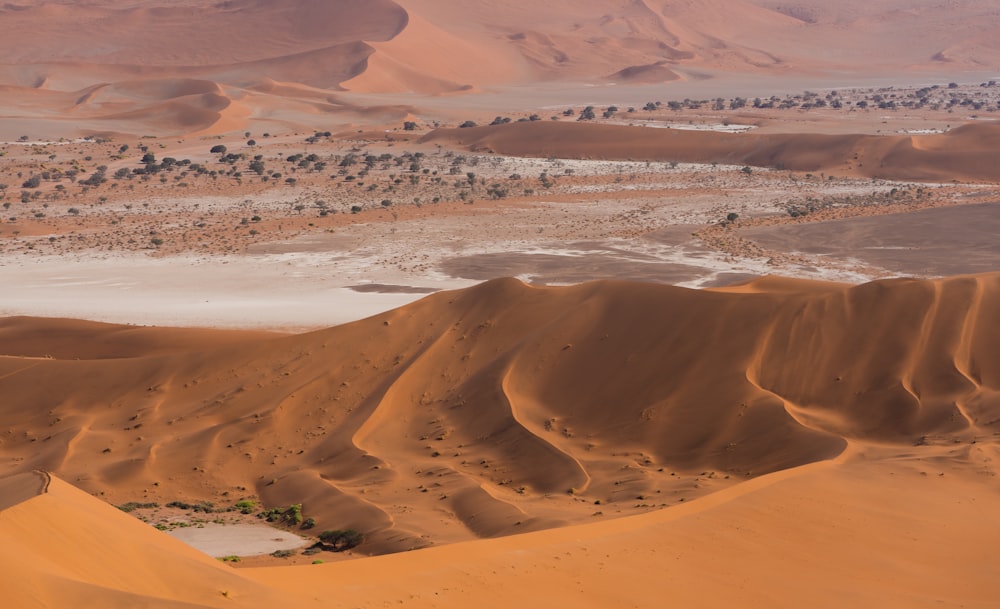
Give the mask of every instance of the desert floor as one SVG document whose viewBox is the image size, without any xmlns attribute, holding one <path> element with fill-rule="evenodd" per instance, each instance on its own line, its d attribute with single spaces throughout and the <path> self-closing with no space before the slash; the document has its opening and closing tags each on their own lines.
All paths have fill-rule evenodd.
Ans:
<svg viewBox="0 0 1000 609">
<path fill-rule="evenodd" d="M 101 0 L 82 6 L 56 1 L 0 8 L 8 35 L 0 48 L 0 296 L 0 585 L 11 607 L 490 607 L 572 605 L 582 607 L 996 607 L 1000 518 L 1000 243 L 1000 89 L 992 3 L 862 2 L 775 4 L 759 1 L 448 5 L 431 0 L 136 3 L 125 9 Z"/>
</svg>

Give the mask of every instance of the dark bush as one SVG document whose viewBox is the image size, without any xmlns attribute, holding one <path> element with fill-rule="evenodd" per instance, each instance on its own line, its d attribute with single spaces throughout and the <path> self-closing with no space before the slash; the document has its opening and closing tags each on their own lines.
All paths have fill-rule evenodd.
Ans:
<svg viewBox="0 0 1000 609">
<path fill-rule="evenodd" d="M 364 536 L 360 533 L 352 529 L 345 530 L 330 530 L 322 532 L 319 536 L 320 541 L 326 550 L 337 552 L 343 551 L 359 546 L 364 540 Z"/>
</svg>

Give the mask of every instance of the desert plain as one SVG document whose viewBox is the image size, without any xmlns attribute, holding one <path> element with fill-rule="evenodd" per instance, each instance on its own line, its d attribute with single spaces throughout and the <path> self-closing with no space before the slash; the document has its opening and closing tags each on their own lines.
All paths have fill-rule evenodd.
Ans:
<svg viewBox="0 0 1000 609">
<path fill-rule="evenodd" d="M 9 607 L 822 607 L 995 607 L 1000 605 L 1000 239 L 1000 9 L 991 1 L 586 0 L 577 2 L 395 0 L 21 1 L 0 6 L 0 453 L 0 581 Z"/>
</svg>

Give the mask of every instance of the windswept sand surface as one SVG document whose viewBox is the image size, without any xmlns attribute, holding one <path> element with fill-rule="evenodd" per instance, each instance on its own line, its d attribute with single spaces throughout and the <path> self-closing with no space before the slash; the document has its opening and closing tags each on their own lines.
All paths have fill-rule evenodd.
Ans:
<svg viewBox="0 0 1000 609">
<path fill-rule="evenodd" d="M 1000 175 L 1000 13 L 994 0 L 701 0 L 470 1 L 416 0 L 87 0 L 18 0 L 0 6 L 0 498 L 0 605 L 19 608 L 524 607 L 998 607 L 1000 564 L 1000 250 L 996 244 Z"/>
<path fill-rule="evenodd" d="M 909 607 L 996 604 L 992 554 L 999 539 L 997 471 L 1000 380 L 996 368 L 998 275 L 932 281 L 892 280 L 855 287 L 772 279 L 714 292 L 608 281 L 564 288 L 530 288 L 510 279 L 438 294 L 376 318 L 319 332 L 274 338 L 231 335 L 232 347 L 218 348 L 211 333 L 90 326 L 45 333 L 43 320 L 11 320 L 5 334 L 33 323 L 37 350 L 61 351 L 58 357 L 38 358 L 12 352 L 0 359 L 0 391 L 21 408 L 5 409 L 3 496 L 17 495 L 0 514 L 5 578 L 20 582 L 11 601 L 26 608 L 94 597 L 113 607 L 135 603 L 262 607 L 278 602 L 329 607 L 331 593 L 347 605 L 378 606 L 385 602 L 454 608 L 487 599 L 498 606 L 559 596 L 582 606 L 661 606 L 665 594 L 698 607 L 734 603 L 774 606 L 841 606 L 846 582 L 854 604 Z M 299 503 L 320 529 L 350 527 L 365 532 L 362 555 L 454 543 L 415 552 L 323 565 L 233 571 L 66 483 L 64 479 L 112 503 L 185 500 L 223 502 L 258 496 L 268 505 Z M 65 336 L 111 337 L 101 353 L 74 352 Z M 33 468 L 46 468 L 59 477 L 45 487 Z M 155 355 L 136 354 L 135 331 Z"/>
</svg>

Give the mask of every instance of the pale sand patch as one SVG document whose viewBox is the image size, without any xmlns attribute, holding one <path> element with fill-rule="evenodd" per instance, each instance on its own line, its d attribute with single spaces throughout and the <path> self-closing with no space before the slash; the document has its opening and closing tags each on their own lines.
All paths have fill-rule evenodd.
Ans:
<svg viewBox="0 0 1000 609">
<path fill-rule="evenodd" d="M 201 527 L 188 527 L 171 530 L 167 534 L 213 557 L 238 556 L 255 556 L 268 554 L 280 550 L 293 550 L 307 545 L 309 541 L 294 534 L 264 525 L 243 524 L 223 525 L 209 523 Z"/>
<path fill-rule="evenodd" d="M 301 258 L 273 256 L 198 259 L 193 257 L 153 258 L 142 256 L 110 256 L 106 258 L 87 257 L 71 261 L 48 258 L 28 259 L 0 268 L 0 281 L 10 289 L 0 290 L 0 316 L 19 315 L 84 318 L 99 321 L 143 325 L 299 330 L 326 327 L 357 320 L 410 303 L 425 295 L 417 292 L 367 292 L 349 288 L 362 283 L 355 273 L 343 272 L 336 262 L 321 259 L 304 262 Z M 422 286 L 441 289 L 474 283 L 444 281 Z M 383 283 L 400 284 L 390 276 Z"/>
</svg>

